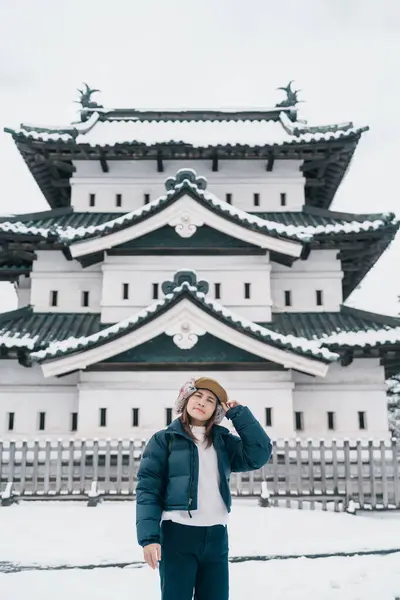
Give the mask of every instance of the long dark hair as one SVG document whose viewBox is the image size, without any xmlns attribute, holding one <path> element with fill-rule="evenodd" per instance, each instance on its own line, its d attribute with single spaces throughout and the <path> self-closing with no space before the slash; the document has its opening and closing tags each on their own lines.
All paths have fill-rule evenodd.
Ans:
<svg viewBox="0 0 400 600">
<path fill-rule="evenodd" d="M 190 396 L 186 399 L 180 419 L 184 430 L 195 443 L 198 443 L 190 427 L 190 420 L 191 418 L 187 410 L 187 406 Z M 206 448 L 209 448 L 212 444 L 212 430 L 215 420 L 218 403 L 217 403 L 213 414 L 210 418 L 206 424 L 205 435 Z"/>
</svg>

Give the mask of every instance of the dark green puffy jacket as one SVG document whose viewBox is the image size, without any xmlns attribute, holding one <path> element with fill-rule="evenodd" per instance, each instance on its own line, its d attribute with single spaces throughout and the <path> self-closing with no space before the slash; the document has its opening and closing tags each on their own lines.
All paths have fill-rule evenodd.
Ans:
<svg viewBox="0 0 400 600">
<path fill-rule="evenodd" d="M 146 446 L 140 463 L 136 493 L 136 522 L 138 543 L 142 546 L 160 542 L 160 521 L 163 510 L 196 510 L 199 463 L 197 446 L 184 430 L 180 419 L 176 419 L 167 428 L 153 435 Z M 212 430 L 213 444 L 217 454 L 220 479 L 220 492 L 229 513 L 231 508 L 231 499 L 229 480 L 231 472 L 245 472 L 259 469 L 268 462 L 271 454 L 271 440 L 247 406 L 240 405 L 229 409 L 225 416 L 232 421 L 239 436 L 234 435 L 225 427 L 214 425 Z"/>
</svg>

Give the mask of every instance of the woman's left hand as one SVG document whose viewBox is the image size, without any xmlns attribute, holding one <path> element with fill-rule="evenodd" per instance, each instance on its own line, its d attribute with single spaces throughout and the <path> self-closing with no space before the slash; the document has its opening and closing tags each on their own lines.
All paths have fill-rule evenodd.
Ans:
<svg viewBox="0 0 400 600">
<path fill-rule="evenodd" d="M 228 401 L 226 404 L 222 404 L 223 410 L 224 408 L 225 413 L 232 408 L 233 408 L 240 405 L 240 403 L 236 401 Z"/>
</svg>

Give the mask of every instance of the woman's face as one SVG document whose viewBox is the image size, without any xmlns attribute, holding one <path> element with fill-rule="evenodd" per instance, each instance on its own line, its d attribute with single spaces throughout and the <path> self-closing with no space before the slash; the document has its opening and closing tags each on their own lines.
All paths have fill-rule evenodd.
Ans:
<svg viewBox="0 0 400 600">
<path fill-rule="evenodd" d="M 205 425 L 214 414 L 217 404 L 217 397 L 210 391 L 203 389 L 199 389 L 188 399 L 187 406 L 187 411 L 191 419 L 191 423 L 195 425 Z"/>
</svg>

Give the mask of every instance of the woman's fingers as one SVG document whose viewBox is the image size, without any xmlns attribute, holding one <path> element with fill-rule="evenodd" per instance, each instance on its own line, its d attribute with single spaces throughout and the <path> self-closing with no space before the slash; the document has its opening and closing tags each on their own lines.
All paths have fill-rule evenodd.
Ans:
<svg viewBox="0 0 400 600">
<path fill-rule="evenodd" d="M 161 560 L 161 544 L 151 544 L 144 548 L 144 557 L 146 562 L 154 571 L 158 566 L 158 561 Z"/>
</svg>

